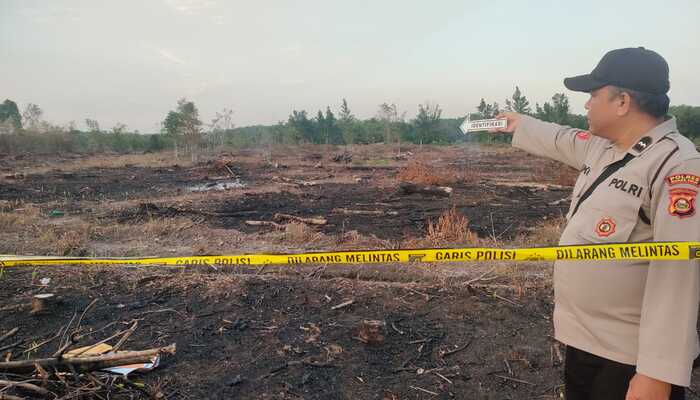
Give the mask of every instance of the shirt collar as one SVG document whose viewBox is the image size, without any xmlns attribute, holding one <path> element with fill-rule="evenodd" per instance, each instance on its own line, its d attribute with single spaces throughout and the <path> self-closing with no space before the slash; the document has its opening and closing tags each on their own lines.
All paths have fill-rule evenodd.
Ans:
<svg viewBox="0 0 700 400">
<path fill-rule="evenodd" d="M 621 154 L 630 153 L 635 156 L 638 156 L 644 152 L 654 144 L 670 133 L 677 132 L 676 118 L 673 116 L 666 116 L 664 122 L 656 126 L 643 135 L 638 142 L 634 144 L 624 152 Z M 614 145 L 612 142 L 607 145 L 608 149 L 613 147 Z"/>
</svg>

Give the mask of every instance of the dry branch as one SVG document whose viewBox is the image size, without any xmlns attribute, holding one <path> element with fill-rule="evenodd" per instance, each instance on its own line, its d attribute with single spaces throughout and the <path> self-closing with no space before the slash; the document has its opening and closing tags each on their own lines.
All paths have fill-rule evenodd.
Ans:
<svg viewBox="0 0 700 400">
<path fill-rule="evenodd" d="M 351 305 L 356 301 L 353 299 L 346 301 L 332 307 L 331 306 L 331 310 L 335 310 L 340 309 Z"/>
<path fill-rule="evenodd" d="M 131 327 L 126 331 L 124 335 L 117 343 L 113 348 L 112 351 L 118 351 L 121 347 L 135 331 L 138 325 L 138 320 L 134 320 L 134 321 Z"/>
<path fill-rule="evenodd" d="M 7 350 L 13 349 L 13 348 L 18 346 L 25 342 L 23 341 L 25 340 L 19 340 L 19 341 L 0 347 L 0 352 Z"/>
<path fill-rule="evenodd" d="M 1 336 L 0 337 L 0 343 L 16 334 L 19 330 L 19 329 L 20 328 L 16 327 Z"/>
<path fill-rule="evenodd" d="M 4 380 L 0 380 L 0 386 L 7 388 L 15 387 L 34 392 L 45 396 L 51 394 L 48 390 L 33 384 L 25 382 L 19 382 Z"/>
<path fill-rule="evenodd" d="M 94 344 L 90 346 L 85 347 L 79 350 L 73 350 L 70 355 L 72 357 L 77 357 L 90 350 L 117 337 L 124 335 L 117 344 L 111 350 L 112 352 L 116 352 L 123 342 L 125 337 L 127 338 L 131 335 L 138 325 L 138 321 L 134 321 L 131 327 L 125 330 L 120 331 L 109 337 L 101 340 Z M 63 352 L 54 355 L 54 357 L 60 357 Z"/>
</svg>

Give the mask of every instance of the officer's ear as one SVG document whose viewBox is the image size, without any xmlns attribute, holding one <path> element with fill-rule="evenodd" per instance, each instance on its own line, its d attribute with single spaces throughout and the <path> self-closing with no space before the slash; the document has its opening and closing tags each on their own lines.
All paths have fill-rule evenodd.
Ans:
<svg viewBox="0 0 700 400">
<path fill-rule="evenodd" d="M 623 90 L 613 89 L 613 95 L 611 100 L 614 104 L 616 108 L 616 113 L 618 117 L 623 117 L 627 115 L 631 111 L 632 105 L 632 98 L 629 93 Z"/>
</svg>

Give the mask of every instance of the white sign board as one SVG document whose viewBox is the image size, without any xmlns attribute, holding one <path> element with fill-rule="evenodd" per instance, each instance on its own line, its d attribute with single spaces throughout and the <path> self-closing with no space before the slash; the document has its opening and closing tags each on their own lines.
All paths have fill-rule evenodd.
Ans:
<svg viewBox="0 0 700 400">
<path fill-rule="evenodd" d="M 490 129 L 501 128 L 506 128 L 507 124 L 507 119 L 494 119 L 474 120 L 470 120 L 466 118 L 459 128 L 465 134 L 470 132 L 481 131 L 485 131 Z"/>
</svg>

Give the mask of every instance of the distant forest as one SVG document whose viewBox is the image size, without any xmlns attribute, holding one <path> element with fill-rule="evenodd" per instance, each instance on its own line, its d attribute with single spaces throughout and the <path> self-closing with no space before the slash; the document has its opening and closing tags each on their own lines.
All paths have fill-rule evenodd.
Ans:
<svg viewBox="0 0 700 400">
<path fill-rule="evenodd" d="M 81 153 L 108 152 L 128 153 L 169 149 L 194 156 L 204 150 L 214 150 L 225 146 L 250 147 L 273 144 L 300 144 L 304 143 L 342 145 L 377 143 L 414 144 L 450 144 L 468 141 L 491 142 L 509 142 L 510 135 L 463 135 L 458 128 L 465 116 L 458 118 L 443 118 L 440 104 L 420 103 L 413 118 L 407 118 L 407 111 L 399 110 L 395 104 L 383 103 L 379 105 L 375 115 L 368 119 L 359 119 L 353 114 L 347 101 L 343 98 L 335 112 L 329 106 L 312 114 L 304 110 L 292 110 L 287 120 L 274 125 L 262 125 L 235 127 L 233 110 L 224 109 L 208 122 L 201 121 L 197 105 L 184 98 L 178 101 L 175 108 L 165 115 L 158 133 L 142 133 L 130 130 L 126 124 L 121 123 L 104 130 L 96 119 L 85 118 L 86 130 L 76 129 L 76 122 L 71 122 L 63 126 L 51 124 L 43 119 L 43 110 L 37 105 L 29 102 L 21 112 L 16 103 L 8 99 L 0 104 L 0 153 L 16 154 L 25 152 L 36 153 L 71 152 Z M 503 111 L 513 111 L 534 116 L 539 119 L 579 128 L 586 129 L 586 116 L 571 113 L 567 96 L 562 93 L 554 94 L 549 101 L 533 106 L 517 85 L 513 94 L 501 104 L 482 99 L 469 116 L 473 119 L 491 118 Z M 700 140 L 700 106 L 677 105 L 671 107 L 670 114 L 676 116 L 680 132 L 696 141 Z"/>
</svg>

